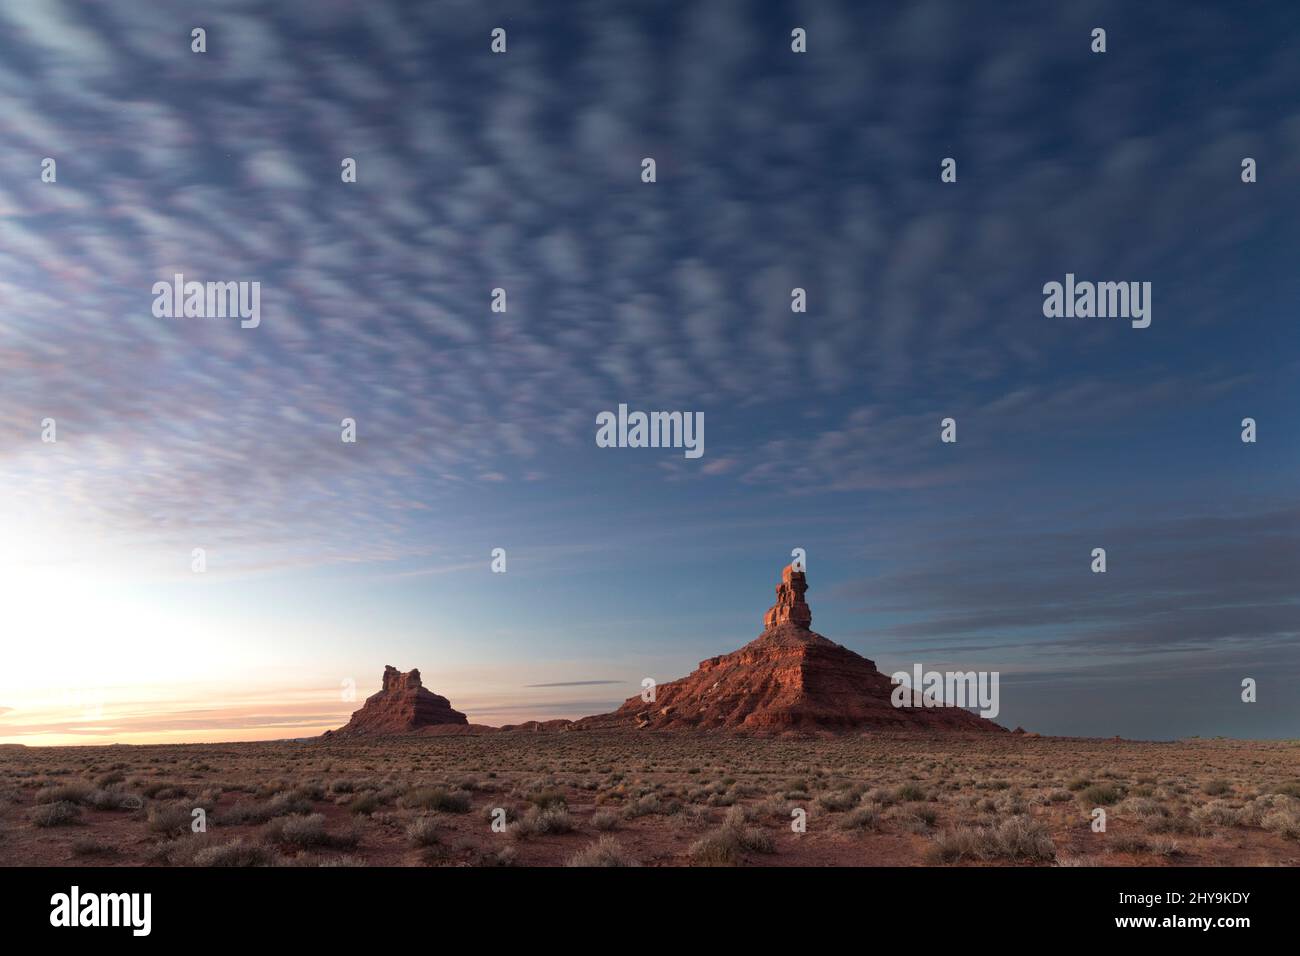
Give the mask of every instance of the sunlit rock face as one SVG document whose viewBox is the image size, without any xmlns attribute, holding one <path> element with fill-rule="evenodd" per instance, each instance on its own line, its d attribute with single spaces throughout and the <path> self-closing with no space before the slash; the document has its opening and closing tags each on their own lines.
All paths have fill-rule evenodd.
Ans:
<svg viewBox="0 0 1300 956">
<path fill-rule="evenodd" d="M 362 708 L 354 712 L 348 724 L 336 731 L 327 732 L 327 736 L 376 736 L 417 732 L 426 727 L 441 725 L 467 725 L 468 721 L 466 715 L 452 708 L 448 699 L 423 688 L 419 669 L 401 672 L 390 665 L 385 668 L 380 691 L 366 699 Z"/>
<path fill-rule="evenodd" d="M 715 728 L 762 732 L 804 731 L 909 730 L 1005 732 L 1005 728 L 958 707 L 894 707 L 890 699 L 895 685 L 871 661 L 811 630 L 811 611 L 804 597 L 808 588 L 805 573 L 786 566 L 776 590 L 776 603 L 764 616 L 765 630 L 754 640 L 734 652 L 704 660 L 691 675 L 656 687 L 653 703 L 634 696 L 612 714 L 579 720 L 579 726 L 630 725 L 645 729 Z"/>
</svg>

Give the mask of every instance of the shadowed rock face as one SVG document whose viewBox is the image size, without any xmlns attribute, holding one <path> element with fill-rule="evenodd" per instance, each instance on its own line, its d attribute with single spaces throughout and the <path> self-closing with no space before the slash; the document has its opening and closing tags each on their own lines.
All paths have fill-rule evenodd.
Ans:
<svg viewBox="0 0 1300 956">
<path fill-rule="evenodd" d="M 774 732 L 822 730 L 839 731 L 866 729 L 1005 732 L 1005 728 L 958 707 L 897 708 L 891 704 L 892 680 L 877 670 L 873 662 L 810 630 L 811 612 L 804 598 L 807 586 L 804 573 L 784 568 L 776 604 L 764 615 L 765 628 L 758 638 L 734 652 L 704 660 L 692 675 L 658 686 L 653 704 L 633 696 L 616 713 L 579 721 L 588 725 L 631 724 L 644 729 L 716 728 Z"/>
<path fill-rule="evenodd" d="M 468 725 L 466 715 L 452 708 L 448 699 L 423 688 L 418 668 L 404 673 L 391 666 L 386 666 L 381 690 L 367 698 L 362 708 L 354 712 L 348 724 L 336 731 L 327 731 L 325 736 L 372 736 L 418 732 L 425 728 L 443 725 Z"/>
</svg>

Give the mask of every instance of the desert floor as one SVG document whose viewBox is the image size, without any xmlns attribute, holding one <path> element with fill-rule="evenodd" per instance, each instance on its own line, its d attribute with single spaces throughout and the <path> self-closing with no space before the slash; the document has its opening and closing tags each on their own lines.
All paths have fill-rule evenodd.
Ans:
<svg viewBox="0 0 1300 956">
<path fill-rule="evenodd" d="M 41 748 L 0 747 L 0 860 L 6 865 L 380 865 L 384 866 L 535 865 L 1295 865 L 1300 862 L 1300 742 L 1205 740 L 1151 743 L 1000 736 L 769 738 L 681 734 L 511 732 L 473 736 L 129 747 Z M 1095 808 L 1105 809 L 1105 833 L 1091 829 Z M 799 809 L 807 832 L 793 832 Z M 207 832 L 191 832 L 201 816 Z"/>
</svg>

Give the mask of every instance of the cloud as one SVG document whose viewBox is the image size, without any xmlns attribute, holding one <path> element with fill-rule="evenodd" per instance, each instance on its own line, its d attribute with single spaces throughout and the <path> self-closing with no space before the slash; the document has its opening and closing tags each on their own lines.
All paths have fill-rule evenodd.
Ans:
<svg viewBox="0 0 1300 956">
<path fill-rule="evenodd" d="M 1248 353 L 1276 327 L 1262 262 L 1231 251 L 1257 235 L 1284 249 L 1298 169 L 1273 162 L 1253 194 L 1234 175 L 1240 152 L 1290 156 L 1300 144 L 1300 111 L 1288 106 L 1300 66 L 1281 55 L 1220 78 L 1219 108 L 1190 123 L 1205 94 L 1194 71 L 1169 73 L 1166 86 L 1143 83 L 1158 67 L 1113 57 L 1104 70 L 1082 56 L 1060 70 L 1085 21 L 1067 10 L 1010 19 L 958 4 L 911 4 L 888 15 L 849 3 L 803 4 L 811 53 L 789 54 L 787 27 L 743 4 L 696 4 L 665 24 L 632 7 L 568 16 L 517 5 L 508 57 L 472 54 L 492 19 L 471 4 L 415 12 L 398 4 L 282 3 L 271 16 L 244 2 L 205 14 L 211 53 L 191 54 L 187 5 L 10 4 L 0 48 L 0 164 L 9 171 L 0 201 L 1 456 L 16 513 L 60 512 L 87 531 L 178 551 L 216 539 L 231 568 L 415 558 L 455 566 L 448 542 L 481 485 L 516 486 L 528 475 L 563 482 L 592 443 L 592 415 L 615 404 L 708 410 L 711 450 L 699 467 L 646 468 L 667 483 L 706 474 L 726 486 L 791 492 L 917 492 L 1007 474 L 1010 457 L 978 442 L 997 427 L 1040 437 L 1057 428 L 1103 437 L 1133 408 L 1164 409 L 1268 381 L 1279 351 Z M 1052 323 L 1041 317 L 1041 283 L 1068 272 L 1157 279 L 1151 336 L 1102 324 Z M 173 275 L 262 282 L 264 322 L 254 331 L 214 320 L 155 320 L 150 286 Z M 1200 63 L 1222 43 L 1222 17 L 1198 10 L 1168 42 L 1171 61 Z M 947 456 L 932 436 L 942 416 L 957 413 L 969 455 Z M 959 157 L 959 182 L 938 184 L 938 159 Z M 41 156 L 58 155 L 59 183 L 39 182 Z M 59 420 L 58 448 L 39 443 L 39 422 Z M 659 159 L 660 182 L 639 183 L 643 155 Z M 341 418 L 358 420 L 358 445 L 338 442 Z M 788 311 L 793 287 L 808 289 L 809 312 Z M 342 157 L 358 159 L 359 182 L 340 182 Z M 509 312 L 490 312 L 490 290 L 508 289 Z M 1251 314 L 1251 337 L 1223 319 Z M 608 457 L 591 474 L 620 480 Z"/>
<path fill-rule="evenodd" d="M 1031 651 L 1038 661 L 1066 656 L 1091 663 L 1097 655 L 1128 656 L 1249 648 L 1258 653 L 1288 644 L 1300 635 L 1300 598 L 1293 573 L 1300 567 L 1300 509 L 1290 506 L 1277 510 L 1238 514 L 1207 514 L 1083 529 L 1011 535 L 987 528 L 979 537 L 939 540 L 903 565 L 876 578 L 841 587 L 837 593 L 872 613 L 905 617 L 880 629 L 879 635 L 914 649 L 960 653 L 962 649 L 999 650 L 1011 661 Z M 1091 549 L 1100 543 L 1107 549 L 1107 573 L 1091 573 Z"/>
<path fill-rule="evenodd" d="M 279 699 L 273 695 L 256 704 L 228 704 L 206 707 L 175 701 L 153 702 L 146 704 L 125 702 L 105 704 L 102 713 L 88 715 L 75 708 L 36 710 L 20 719 L 8 718 L 0 727 L 0 737 L 12 738 L 62 736 L 115 740 L 182 732 L 192 737 L 201 733 L 208 737 L 228 731 L 235 736 L 251 731 L 315 729 L 346 723 L 351 704 L 321 710 L 319 702 L 294 701 L 291 694 Z"/>
</svg>

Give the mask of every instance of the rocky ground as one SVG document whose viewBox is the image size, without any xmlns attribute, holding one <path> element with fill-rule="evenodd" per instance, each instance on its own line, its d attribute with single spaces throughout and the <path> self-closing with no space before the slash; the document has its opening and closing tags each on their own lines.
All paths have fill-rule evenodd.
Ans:
<svg viewBox="0 0 1300 956">
<path fill-rule="evenodd" d="M 1151 743 L 1035 738 L 1007 734 L 748 737 L 722 733 L 576 730 L 181 746 L 0 749 L 0 859 L 9 865 L 374 865 L 397 866 L 617 864 L 672 865 L 1294 865 L 1300 862 L 1300 742 L 1192 741 Z M 1106 811 L 1106 832 L 1093 832 L 1090 823 L 1097 807 Z M 207 832 L 191 832 L 200 816 Z M 801 815 L 807 832 L 791 829 Z"/>
</svg>

